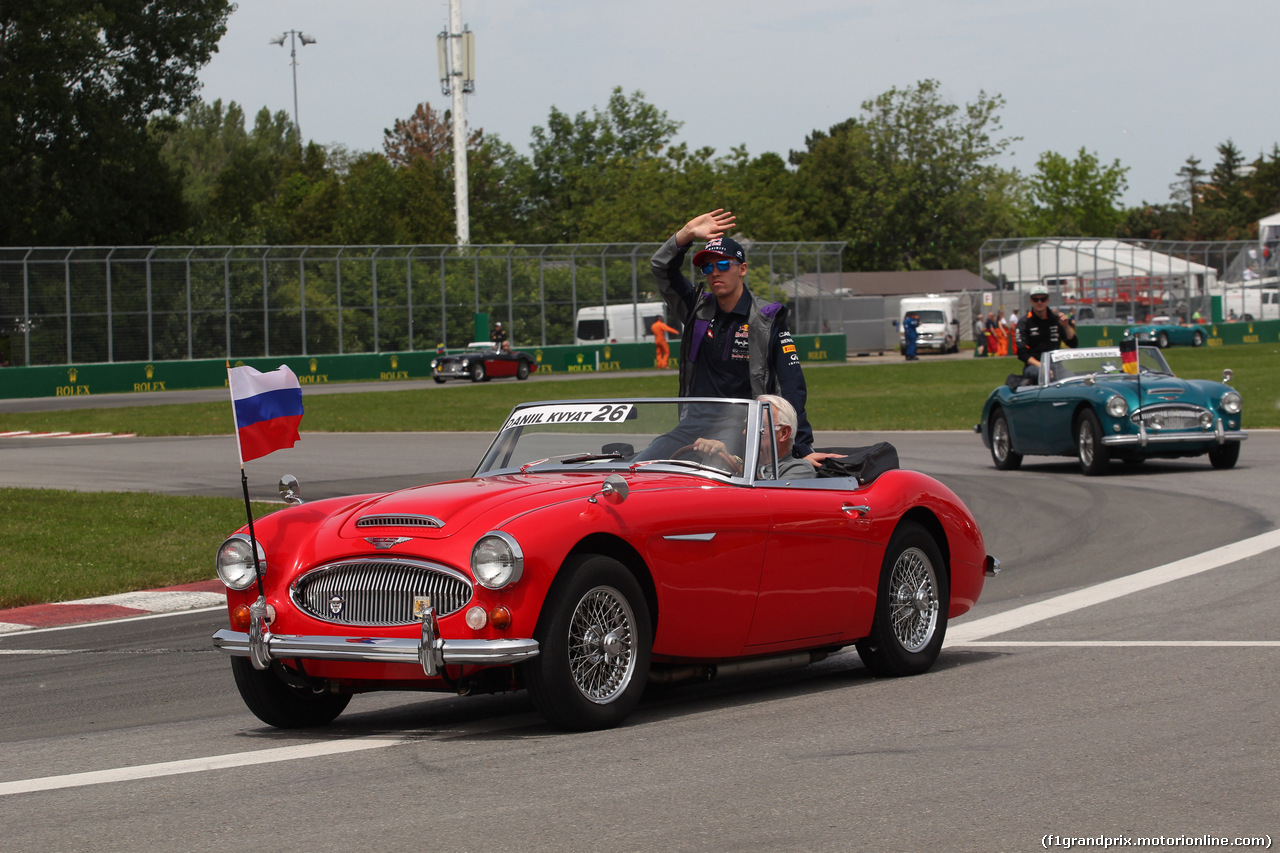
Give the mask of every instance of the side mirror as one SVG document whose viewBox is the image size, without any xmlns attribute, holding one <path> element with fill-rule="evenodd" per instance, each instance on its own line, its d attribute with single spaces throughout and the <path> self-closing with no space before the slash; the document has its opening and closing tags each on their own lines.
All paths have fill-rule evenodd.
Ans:
<svg viewBox="0 0 1280 853">
<path fill-rule="evenodd" d="M 286 474 L 280 478 L 278 489 L 282 499 L 286 503 L 292 506 L 302 504 L 303 502 L 300 496 L 300 486 L 299 482 L 295 476 L 290 474 Z"/>
<path fill-rule="evenodd" d="M 1233 371 L 1229 368 L 1223 370 L 1223 377 L 1222 381 L 1224 384 L 1230 382 L 1233 377 Z"/>
<path fill-rule="evenodd" d="M 600 492 L 590 497 L 588 501 L 594 503 L 598 502 L 598 497 L 603 496 L 606 502 L 615 505 L 620 504 L 625 501 L 629 493 L 629 486 L 626 480 L 620 475 L 615 473 L 606 477 Z"/>
</svg>

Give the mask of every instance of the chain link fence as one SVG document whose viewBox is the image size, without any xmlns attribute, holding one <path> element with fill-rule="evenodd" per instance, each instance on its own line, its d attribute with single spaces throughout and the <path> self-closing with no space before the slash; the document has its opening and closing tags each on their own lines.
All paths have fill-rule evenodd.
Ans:
<svg viewBox="0 0 1280 853">
<path fill-rule="evenodd" d="M 611 244 L 444 246 L 240 246 L 0 248 L 0 358 L 14 365 L 34 365 L 419 351 L 462 346 L 473 339 L 477 314 L 506 324 L 517 346 L 572 344 L 576 312 L 585 307 L 643 302 L 658 298 L 648 262 L 659 243 Z M 747 243 L 751 290 L 768 300 L 789 301 L 787 284 L 806 274 L 839 273 L 845 243 Z"/>
<path fill-rule="evenodd" d="M 997 307 L 1017 310 L 1028 305 L 1026 294 L 1032 285 L 1046 284 L 1053 305 L 1074 313 L 1078 323 L 1123 324 L 1167 317 L 1174 322 L 1195 320 L 1274 319 L 1280 315 L 1280 301 L 1277 297 L 1278 259 L 1271 247 L 1248 241 L 1129 241 L 1088 238 L 1013 238 L 988 240 L 980 248 L 979 274 L 996 286 L 993 295 Z M 1214 298 L 1221 299 L 1220 316 L 1214 316 Z"/>
</svg>

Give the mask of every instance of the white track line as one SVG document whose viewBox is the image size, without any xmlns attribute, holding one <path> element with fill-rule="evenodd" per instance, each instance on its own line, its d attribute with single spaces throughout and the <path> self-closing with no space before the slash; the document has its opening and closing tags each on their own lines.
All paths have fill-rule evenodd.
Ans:
<svg viewBox="0 0 1280 853">
<path fill-rule="evenodd" d="M 1197 555 L 1072 592 L 948 628 L 945 645 L 951 646 L 968 644 L 1094 605 L 1237 562 L 1280 547 L 1280 528 Z"/>
<path fill-rule="evenodd" d="M 986 641 L 970 641 L 963 643 L 967 647 L 1087 647 L 1110 648 L 1154 647 L 1207 648 L 1280 648 L 1280 641 L 1240 641 L 1178 640 L 1162 641 L 1150 640 L 1116 641 L 1093 640 L 1075 641 L 1011 641 L 990 640 Z"/>
<path fill-rule="evenodd" d="M 0 783 L 0 797 L 11 795 L 176 775 L 341 754 L 388 747 L 405 742 L 401 739 L 373 738 L 358 738 L 268 749 L 97 771 L 86 772 Z"/>
</svg>

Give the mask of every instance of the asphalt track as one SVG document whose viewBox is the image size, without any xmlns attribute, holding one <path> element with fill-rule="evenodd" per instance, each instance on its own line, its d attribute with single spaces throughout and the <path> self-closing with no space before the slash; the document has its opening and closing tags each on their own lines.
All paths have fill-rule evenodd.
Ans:
<svg viewBox="0 0 1280 853">
<path fill-rule="evenodd" d="M 1031 850 L 1085 837 L 1123 847 L 1157 835 L 1184 840 L 1145 848 L 1167 849 L 1210 837 L 1274 839 L 1280 826 L 1280 751 L 1275 734 L 1280 688 L 1275 476 L 1280 459 L 1280 432 L 1253 431 L 1235 471 L 1213 471 L 1203 459 L 1153 463 L 1086 480 L 1068 460 L 1029 460 L 1019 472 L 997 473 L 976 435 L 961 433 L 820 433 L 831 444 L 862 444 L 888 437 L 898 446 L 904 465 L 935 475 L 967 501 L 1004 568 L 972 613 L 954 623 L 938 666 L 924 677 L 872 680 L 851 651 L 799 671 L 649 692 L 628 724 L 614 731 L 567 735 L 546 727 L 521 695 L 460 697 L 383 694 L 357 697 L 335 727 L 293 734 L 263 727 L 242 706 L 224 660 L 207 642 L 223 619 L 216 609 L 0 636 L 0 850 L 212 850 L 251 844 L 289 852 L 353 848 L 485 850 Z M 11 485 L 239 494 L 233 444 L 224 439 L 0 439 L 0 469 Z M 273 493 L 277 475 L 289 469 L 312 497 L 452 474 L 486 438 L 462 434 L 305 435 L 297 448 L 251 463 L 250 481 Z"/>
</svg>

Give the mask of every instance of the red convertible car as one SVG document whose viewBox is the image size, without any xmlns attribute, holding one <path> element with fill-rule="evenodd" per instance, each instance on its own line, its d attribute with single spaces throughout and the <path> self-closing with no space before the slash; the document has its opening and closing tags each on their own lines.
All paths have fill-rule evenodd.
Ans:
<svg viewBox="0 0 1280 853">
<path fill-rule="evenodd" d="M 999 563 L 987 554 L 975 518 L 951 490 L 926 475 L 888 465 L 877 475 L 779 477 L 772 407 L 761 401 L 694 399 L 533 402 L 512 410 L 472 477 L 393 492 L 301 503 L 293 477 L 281 481 L 288 507 L 261 518 L 223 542 L 215 562 L 227 592 L 229 626 L 214 634 L 214 646 L 230 654 L 234 680 L 248 708 L 264 722 L 282 728 L 322 725 L 339 716 L 354 694 L 378 690 L 436 690 L 463 693 L 527 689 L 537 710 L 559 727 L 588 730 L 616 725 L 633 710 L 647 684 L 804 665 L 851 644 L 875 676 L 903 676 L 928 671 L 940 652 L 949 619 L 969 611 Z M 718 438 L 717 452 L 705 457 L 687 437 Z"/>
</svg>

